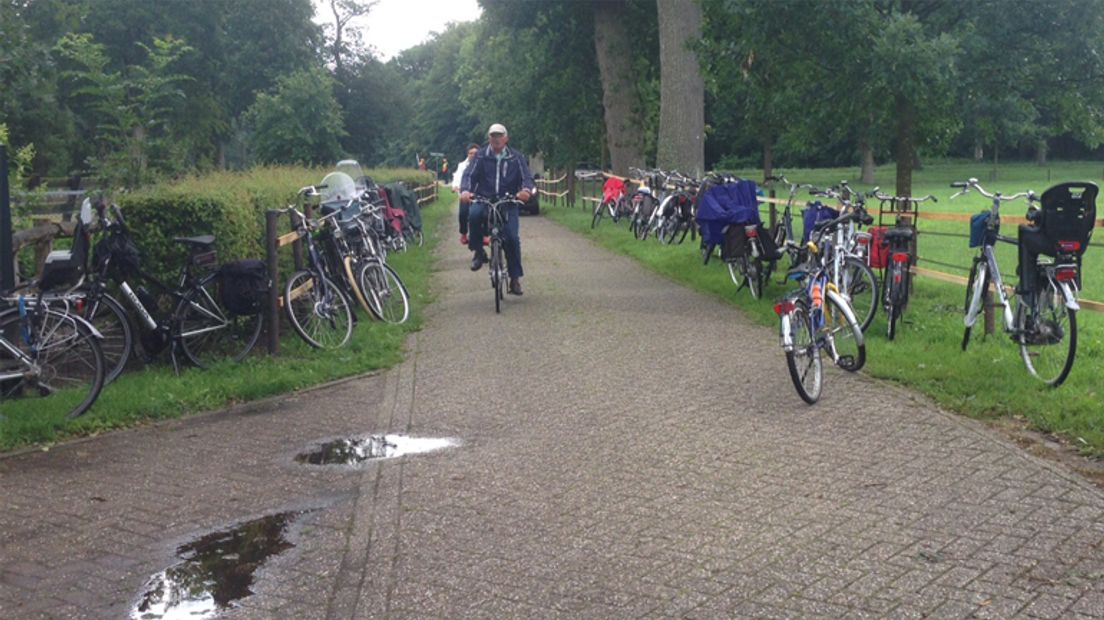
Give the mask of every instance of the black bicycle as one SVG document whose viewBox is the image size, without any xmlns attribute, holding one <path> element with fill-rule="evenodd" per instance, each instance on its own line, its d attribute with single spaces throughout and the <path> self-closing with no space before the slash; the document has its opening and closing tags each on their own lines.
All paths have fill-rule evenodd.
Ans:
<svg viewBox="0 0 1104 620">
<path fill-rule="evenodd" d="M 500 312 L 508 278 L 508 267 L 505 252 L 505 228 L 507 224 L 507 217 L 502 210 L 509 205 L 516 205 L 520 206 L 524 204 L 513 195 L 505 195 L 495 202 L 484 199 L 475 198 L 485 206 L 487 223 L 490 238 L 488 264 L 491 287 L 494 292 L 496 314 Z"/>
<path fill-rule="evenodd" d="M 222 301 L 220 293 L 241 292 L 228 290 L 218 267 L 213 236 L 177 237 L 172 240 L 182 245 L 188 254 L 179 272 L 176 286 L 171 286 L 141 268 L 138 251 L 122 213 L 116 205 L 111 205 L 113 221 L 105 217 L 101 205 L 100 216 L 105 236 L 96 246 L 93 256 L 97 276 L 94 282 L 114 284 L 133 310 L 142 348 L 150 359 L 168 348 L 174 365 L 178 365 L 178 354 L 182 354 L 189 362 L 199 367 L 206 367 L 225 359 L 242 360 L 252 349 L 258 340 L 263 321 L 261 311 L 239 314 L 229 309 Z M 88 290 L 91 303 L 110 303 L 99 286 Z"/>
</svg>

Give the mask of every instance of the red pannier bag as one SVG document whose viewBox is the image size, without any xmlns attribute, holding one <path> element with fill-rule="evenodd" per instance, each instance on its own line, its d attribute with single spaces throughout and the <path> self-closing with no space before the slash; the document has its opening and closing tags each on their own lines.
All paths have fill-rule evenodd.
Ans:
<svg viewBox="0 0 1104 620">
<path fill-rule="evenodd" d="M 884 226 L 872 226 L 867 229 L 871 236 L 871 240 L 868 255 L 869 267 L 877 269 L 882 269 L 887 266 L 889 250 L 885 237 L 888 227 Z"/>
</svg>

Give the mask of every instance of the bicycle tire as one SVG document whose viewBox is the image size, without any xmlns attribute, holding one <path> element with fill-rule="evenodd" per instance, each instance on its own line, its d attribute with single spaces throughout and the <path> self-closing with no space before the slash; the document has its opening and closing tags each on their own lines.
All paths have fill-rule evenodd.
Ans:
<svg viewBox="0 0 1104 620">
<path fill-rule="evenodd" d="M 827 338 L 828 344 L 832 349 L 836 365 L 848 372 L 855 372 L 861 369 L 865 364 L 866 358 L 865 343 L 862 330 L 856 319 L 852 319 L 839 303 L 834 295 L 827 295 L 824 300 L 824 324 L 821 329 Z"/>
<path fill-rule="evenodd" d="M 975 258 L 968 278 L 964 308 L 964 332 L 961 347 L 963 351 L 967 349 L 971 338 L 972 328 L 977 319 L 977 314 L 981 311 L 985 292 L 989 287 L 990 278 L 986 261 Z"/>
<path fill-rule="evenodd" d="M 99 396 L 106 379 L 106 365 L 100 343 L 86 323 L 69 313 L 47 308 L 29 311 L 24 318 L 17 312 L 9 312 L 0 317 L 0 334 L 8 337 L 8 343 L 34 364 L 30 367 L 5 348 L 0 347 L 0 368 L 14 370 L 22 368 L 26 371 L 17 376 L 0 381 L 0 399 L 6 416 L 26 415 L 75 418 L 87 412 Z"/>
<path fill-rule="evenodd" d="M 598 203 L 595 208 L 594 212 L 592 216 L 591 228 L 594 229 L 601 220 L 603 216 L 603 212 L 606 207 L 606 203 Z"/>
<path fill-rule="evenodd" d="M 797 303 L 789 315 L 790 327 L 793 340 L 793 349 L 785 353 L 787 365 L 791 379 L 798 394 L 805 402 L 811 405 L 816 403 L 820 397 L 823 385 L 823 371 L 821 357 L 815 339 L 807 309 L 803 303 Z"/>
<path fill-rule="evenodd" d="M 335 349 L 345 345 L 352 335 L 353 318 L 349 303 L 334 283 L 324 276 L 304 270 L 295 273 L 288 279 L 284 294 L 284 307 L 293 328 L 300 337 L 312 347 L 324 349 Z"/>
<path fill-rule="evenodd" d="M 85 296 L 86 303 L 81 315 L 98 330 L 103 337 L 98 341 L 104 356 L 107 372 L 105 379 L 105 385 L 114 381 L 125 369 L 133 352 L 134 342 L 134 334 L 127 312 L 121 303 L 106 293 L 100 293 L 93 296 Z"/>
<path fill-rule="evenodd" d="M 216 276 L 187 292 L 173 313 L 173 332 L 186 358 L 197 367 L 206 368 L 227 359 L 238 362 L 245 358 L 254 347 L 259 339 L 264 317 L 260 312 L 248 315 L 234 315 L 220 305 L 214 284 L 218 281 Z"/>
<path fill-rule="evenodd" d="M 492 286 L 495 298 L 495 312 L 500 314 L 501 308 L 501 303 L 504 298 L 504 279 L 505 271 L 503 267 L 504 258 L 500 240 L 494 236 L 491 241 L 490 269 Z"/>
<path fill-rule="evenodd" d="M 1061 292 L 1052 287 L 1036 294 L 1036 321 L 1035 330 L 1028 334 L 1023 331 L 1028 310 L 1022 305 L 1018 306 L 1016 326 L 1019 331 L 1019 346 L 1022 359 L 1030 374 L 1052 387 L 1059 387 L 1068 376 L 1074 362 L 1077 344 L 1076 311 L 1065 306 L 1064 298 Z M 1045 325 L 1046 331 L 1040 331 Z"/>
<path fill-rule="evenodd" d="M 746 276 L 749 292 L 754 299 L 760 299 L 762 295 L 763 281 L 763 268 L 761 259 L 757 257 L 747 257 L 747 272 Z"/>
<path fill-rule="evenodd" d="M 846 295 L 851 304 L 861 328 L 864 333 L 873 320 L 881 300 L 878 294 L 879 288 L 876 277 L 870 267 L 863 262 L 853 257 L 847 257 L 844 261 L 844 271 L 839 280 L 841 284 L 840 293 Z M 832 277 L 832 281 L 837 281 Z"/>
<path fill-rule="evenodd" d="M 409 317 L 410 311 L 409 294 L 400 277 L 388 264 L 375 259 L 363 262 L 358 270 L 358 280 L 360 287 L 364 290 L 370 306 L 369 310 L 374 317 L 381 321 L 394 324 L 404 323 Z"/>
</svg>

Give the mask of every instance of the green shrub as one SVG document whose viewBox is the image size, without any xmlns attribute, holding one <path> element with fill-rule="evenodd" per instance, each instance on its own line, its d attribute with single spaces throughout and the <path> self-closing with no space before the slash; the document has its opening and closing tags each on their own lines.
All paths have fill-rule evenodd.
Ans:
<svg viewBox="0 0 1104 620">
<path fill-rule="evenodd" d="M 182 246 L 172 241 L 174 237 L 214 234 L 220 261 L 264 256 L 265 213 L 268 209 L 285 207 L 294 200 L 298 189 L 321 180 L 329 168 L 281 167 L 263 167 L 244 172 L 219 172 L 152 187 L 118 197 L 118 202 L 141 250 L 144 269 L 170 282 L 183 260 Z M 428 183 L 427 173 L 412 169 L 381 169 L 366 171 L 376 182 L 382 184 L 400 180 L 416 184 Z M 288 230 L 287 218 L 281 218 L 281 233 Z"/>
</svg>

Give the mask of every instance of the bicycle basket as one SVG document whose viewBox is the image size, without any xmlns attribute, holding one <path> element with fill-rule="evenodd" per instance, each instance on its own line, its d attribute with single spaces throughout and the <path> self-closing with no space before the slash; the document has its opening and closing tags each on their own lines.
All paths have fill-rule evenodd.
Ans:
<svg viewBox="0 0 1104 620">
<path fill-rule="evenodd" d="M 996 227 L 992 230 L 988 230 L 988 218 L 990 213 L 987 209 L 971 216 L 970 223 L 970 234 L 969 247 L 973 248 L 986 244 L 993 245 L 996 241 L 996 237 L 999 231 L 999 219 Z"/>
<path fill-rule="evenodd" d="M 263 260 L 245 259 L 224 264 L 219 270 L 219 294 L 222 305 L 233 315 L 251 315 L 261 312 L 269 292 L 269 279 L 266 265 Z"/>
</svg>

